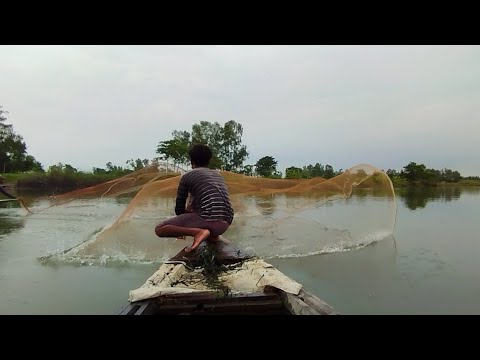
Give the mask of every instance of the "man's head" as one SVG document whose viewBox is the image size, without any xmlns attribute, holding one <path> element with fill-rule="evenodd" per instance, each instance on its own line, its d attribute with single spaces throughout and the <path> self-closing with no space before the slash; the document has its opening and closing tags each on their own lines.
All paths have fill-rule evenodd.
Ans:
<svg viewBox="0 0 480 360">
<path fill-rule="evenodd" d="M 210 148 L 206 145 L 202 144 L 193 144 L 189 150 L 189 155 L 192 165 L 192 167 L 207 167 L 212 157 L 212 152 Z"/>
</svg>

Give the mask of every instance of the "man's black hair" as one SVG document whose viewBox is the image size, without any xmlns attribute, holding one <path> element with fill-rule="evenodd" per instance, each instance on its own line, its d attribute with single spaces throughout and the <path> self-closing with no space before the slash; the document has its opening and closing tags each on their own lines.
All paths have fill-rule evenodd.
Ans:
<svg viewBox="0 0 480 360">
<path fill-rule="evenodd" d="M 212 157 L 212 152 L 210 148 L 206 145 L 204 144 L 195 144 L 190 147 L 189 152 L 189 156 L 192 163 L 193 164 L 194 164 L 198 167 L 207 167 Z"/>
</svg>

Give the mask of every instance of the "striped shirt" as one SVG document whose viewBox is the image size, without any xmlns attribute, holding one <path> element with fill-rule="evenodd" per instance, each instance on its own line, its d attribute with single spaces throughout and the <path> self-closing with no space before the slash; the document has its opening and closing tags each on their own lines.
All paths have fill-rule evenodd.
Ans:
<svg viewBox="0 0 480 360">
<path fill-rule="evenodd" d="M 233 220 L 234 214 L 225 180 L 219 172 L 205 167 L 199 167 L 193 169 L 182 175 L 179 184 L 177 192 L 175 211 L 176 215 L 185 214 L 185 205 L 189 192 L 193 198 L 192 206 L 192 210 L 198 214 L 202 218 L 207 221 L 216 221 L 220 220 L 227 221 L 230 225 Z"/>
</svg>

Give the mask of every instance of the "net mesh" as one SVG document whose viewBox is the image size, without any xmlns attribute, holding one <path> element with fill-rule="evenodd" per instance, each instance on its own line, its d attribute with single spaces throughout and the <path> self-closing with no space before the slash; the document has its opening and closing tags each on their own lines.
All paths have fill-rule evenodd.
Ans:
<svg viewBox="0 0 480 360">
<path fill-rule="evenodd" d="M 298 256 L 346 250 L 364 246 L 392 235 L 395 223 L 396 212 L 395 193 L 389 177 L 382 171 L 366 163 L 353 167 L 331 179 L 318 178 L 306 179 L 276 179 L 253 177 L 220 170 L 228 185 L 235 214 L 233 223 L 224 236 L 236 244 L 264 258 Z M 158 238 L 154 232 L 155 224 L 174 215 L 175 197 L 180 177 L 179 173 L 168 172 L 156 166 L 150 166 L 141 170 L 99 185 L 62 194 L 50 199 L 53 206 L 64 206 L 70 202 L 81 199 L 100 201 L 110 198 L 126 197 L 131 199 L 121 215 L 87 241 L 65 252 L 66 256 L 97 259 L 105 257 L 144 261 L 160 261 L 168 259 L 189 244 L 191 240 L 166 239 Z M 366 197 L 371 199 L 366 207 L 364 203 Z"/>
</svg>

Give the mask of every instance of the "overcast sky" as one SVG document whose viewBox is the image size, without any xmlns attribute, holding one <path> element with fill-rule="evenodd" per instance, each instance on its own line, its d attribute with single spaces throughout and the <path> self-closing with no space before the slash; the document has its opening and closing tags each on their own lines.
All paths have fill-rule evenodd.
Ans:
<svg viewBox="0 0 480 360">
<path fill-rule="evenodd" d="M 122 166 L 131 158 L 154 158 L 158 142 L 169 139 L 173 130 L 191 130 L 192 125 L 203 120 L 224 124 L 228 119 L 242 123 L 244 130 L 243 141 L 251 155 L 246 164 L 253 164 L 261 157 L 271 155 L 278 161 L 278 169 L 283 172 L 286 167 L 319 163 L 332 165 L 335 170 L 348 168 L 360 163 L 367 163 L 382 169 L 401 169 L 412 160 L 431 168 L 459 170 L 462 175 L 480 175 L 480 46 L 252 46 L 0 46 L 0 102 L 16 132 L 23 137 L 31 154 L 46 167 L 59 162 L 68 163 L 82 171 L 104 166 L 108 162 Z"/>
</svg>

